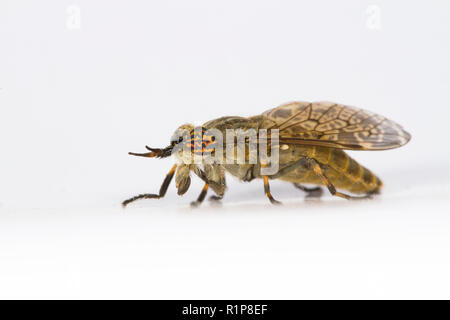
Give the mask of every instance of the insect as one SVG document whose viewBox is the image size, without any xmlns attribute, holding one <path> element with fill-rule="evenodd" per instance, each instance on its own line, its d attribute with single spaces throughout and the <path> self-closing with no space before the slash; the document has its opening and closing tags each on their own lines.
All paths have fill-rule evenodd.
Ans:
<svg viewBox="0 0 450 320">
<path fill-rule="evenodd" d="M 291 102 L 269 110 L 260 115 L 249 117 L 224 117 L 209 121 L 200 127 L 188 124 L 179 127 L 172 138 L 170 146 L 160 149 L 147 147 L 148 153 L 128 153 L 135 156 L 163 158 L 175 155 L 186 155 L 186 151 L 195 155 L 214 150 L 218 143 L 214 136 L 207 134 L 210 128 L 226 134 L 227 129 L 258 130 L 265 129 L 269 131 L 278 130 L 278 144 L 268 152 L 279 152 L 277 172 L 271 175 L 263 175 L 261 169 L 268 165 L 258 157 L 256 163 L 212 162 L 197 162 L 181 160 L 170 169 L 163 182 L 158 194 L 141 194 L 124 201 L 123 207 L 138 199 L 158 199 L 164 196 L 174 176 L 178 194 L 182 195 L 189 189 L 192 172 L 205 183 L 198 199 L 190 204 L 196 206 L 203 202 L 210 188 L 216 193 L 210 200 L 221 200 L 226 190 L 225 172 L 247 182 L 257 179 L 262 179 L 266 196 L 274 204 L 280 203 L 271 194 L 269 181 L 275 179 L 292 183 L 298 188 L 306 192 L 320 191 L 322 186 L 326 186 L 332 195 L 347 199 L 356 199 L 367 198 L 378 193 L 382 187 L 382 182 L 376 175 L 346 154 L 344 150 L 385 150 L 399 147 L 407 143 L 411 137 L 400 125 L 382 116 L 362 109 L 329 102 Z M 231 153 L 227 151 L 226 158 L 234 158 L 238 146 L 233 148 Z M 312 188 L 307 188 L 304 183 L 316 185 Z M 180 137 L 181 131 L 189 133 Z M 175 148 L 183 146 L 185 151 Z M 342 192 L 337 190 L 344 190 L 354 195 Z M 251 143 L 246 139 L 247 146 Z"/>
</svg>

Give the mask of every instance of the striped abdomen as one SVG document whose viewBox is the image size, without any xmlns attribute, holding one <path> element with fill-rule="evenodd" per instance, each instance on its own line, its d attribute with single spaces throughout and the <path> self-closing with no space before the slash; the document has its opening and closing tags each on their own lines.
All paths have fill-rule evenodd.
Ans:
<svg viewBox="0 0 450 320">
<path fill-rule="evenodd" d="M 307 156 L 316 160 L 324 165 L 323 171 L 337 189 L 344 189 L 356 194 L 375 193 L 379 191 L 382 186 L 381 180 L 369 170 L 361 165 L 349 156 L 341 149 L 322 147 L 300 147 L 294 146 L 290 153 L 292 159 L 303 156 Z M 311 170 L 303 168 L 298 168 L 284 177 L 280 177 L 280 179 L 292 182 L 317 184 L 322 185 L 323 183 L 320 177 Z M 280 160 L 283 159 L 280 153 Z"/>
</svg>

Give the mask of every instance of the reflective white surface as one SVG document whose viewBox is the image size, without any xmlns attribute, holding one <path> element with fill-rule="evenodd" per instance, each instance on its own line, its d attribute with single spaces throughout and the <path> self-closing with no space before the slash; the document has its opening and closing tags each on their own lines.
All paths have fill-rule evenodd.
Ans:
<svg viewBox="0 0 450 320">
<path fill-rule="evenodd" d="M 290 298 L 450 298 L 450 153 L 448 148 L 450 109 L 450 7 L 446 1 L 379 1 L 375 10 L 371 1 L 329 1 L 301 3 L 294 1 L 229 1 L 218 4 L 207 1 L 137 2 L 81 1 L 72 3 L 44 1 L 2 1 L 0 5 L 0 143 L 0 298 Z M 190 191 L 183 197 L 178 197 L 172 184 L 165 199 L 136 202 L 124 211 L 119 202 L 137 193 L 156 192 L 173 161 L 128 157 L 127 151 L 144 152 L 144 146 L 165 147 L 176 127 L 187 122 L 198 124 L 225 115 L 251 116 L 290 100 L 328 100 L 365 108 L 401 123 L 414 137 L 404 148 L 381 152 L 351 152 L 352 156 L 381 177 L 385 184 L 382 195 L 370 201 L 350 202 L 330 197 L 326 191 L 321 199 L 308 199 L 291 185 L 273 181 L 271 193 L 285 204 L 279 208 L 270 205 L 263 192 L 262 182 L 242 183 L 228 178 L 229 190 L 219 207 L 206 202 L 202 207 L 191 211 L 189 204 L 199 193 L 203 183 L 194 178 Z"/>
</svg>

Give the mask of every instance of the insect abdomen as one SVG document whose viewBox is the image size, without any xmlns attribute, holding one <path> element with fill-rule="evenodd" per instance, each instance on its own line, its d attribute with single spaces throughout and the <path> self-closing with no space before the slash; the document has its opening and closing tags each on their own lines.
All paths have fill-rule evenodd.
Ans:
<svg viewBox="0 0 450 320">
<path fill-rule="evenodd" d="M 318 161 L 328 166 L 325 172 L 335 186 L 335 187 L 347 190 L 353 193 L 359 194 L 366 193 L 375 193 L 379 191 L 382 186 L 382 183 L 380 179 L 368 169 L 364 167 L 345 153 L 343 150 L 331 148 L 325 148 L 329 150 L 318 151 Z M 316 148 L 319 149 L 326 149 L 324 148 Z"/>
<path fill-rule="evenodd" d="M 306 157 L 314 159 L 322 165 L 322 170 L 336 188 L 346 190 L 356 194 L 377 193 L 382 185 L 381 180 L 369 170 L 361 165 L 349 156 L 343 150 L 333 148 L 314 146 L 293 146 L 291 145 L 289 149 L 280 151 L 280 160 L 282 167 L 286 167 L 302 158 Z M 319 185 L 324 185 L 324 182 L 320 176 L 310 168 L 303 166 L 299 166 L 294 169 L 279 177 L 280 180 L 298 183 L 305 183 Z"/>
</svg>

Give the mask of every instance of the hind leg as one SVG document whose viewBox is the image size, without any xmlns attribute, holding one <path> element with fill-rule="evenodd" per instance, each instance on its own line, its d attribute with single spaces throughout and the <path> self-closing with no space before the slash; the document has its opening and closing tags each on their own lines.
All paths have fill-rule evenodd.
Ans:
<svg viewBox="0 0 450 320">
<path fill-rule="evenodd" d="M 309 193 L 313 192 L 317 192 L 317 191 L 321 190 L 321 187 L 317 186 L 318 187 L 310 187 L 312 188 L 306 187 L 298 183 L 293 183 L 294 186 L 299 189 L 305 192 Z"/>
<path fill-rule="evenodd" d="M 306 196 L 306 197 L 311 198 L 321 197 L 323 193 L 323 191 L 321 187 L 320 186 L 314 187 L 308 188 L 310 187 L 306 187 L 298 183 L 293 183 L 293 184 L 296 188 L 301 190 L 308 194 Z"/>
<path fill-rule="evenodd" d="M 344 193 L 338 192 L 335 187 L 330 180 L 325 174 L 322 169 L 319 162 L 318 163 L 315 159 L 309 158 L 308 159 L 308 160 L 313 171 L 321 178 L 323 182 L 327 187 L 330 193 L 334 196 L 340 197 L 349 200 L 357 200 L 371 198 L 372 194 L 367 194 L 363 196 L 354 196 L 348 195 Z"/>
<path fill-rule="evenodd" d="M 209 197 L 209 200 L 213 202 L 217 202 L 222 200 L 223 199 L 223 195 L 221 196 L 213 195 Z"/>
<path fill-rule="evenodd" d="M 367 194 L 363 196 L 353 196 L 338 192 L 330 180 L 323 171 L 319 162 L 312 158 L 304 157 L 295 162 L 288 166 L 282 169 L 276 174 L 270 177 L 271 179 L 275 179 L 283 176 L 299 167 L 302 167 L 308 170 L 312 170 L 320 177 L 324 184 L 332 195 L 343 198 L 348 200 L 352 200 L 363 199 L 371 198 L 372 194 Z M 316 189 L 321 190 L 320 187 L 314 188 L 307 188 L 298 184 L 294 183 L 295 186 L 300 189 L 307 192 L 309 191 L 313 191 Z"/>
</svg>

